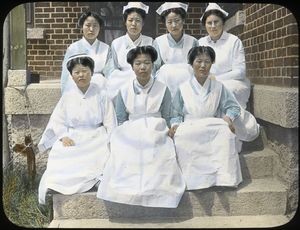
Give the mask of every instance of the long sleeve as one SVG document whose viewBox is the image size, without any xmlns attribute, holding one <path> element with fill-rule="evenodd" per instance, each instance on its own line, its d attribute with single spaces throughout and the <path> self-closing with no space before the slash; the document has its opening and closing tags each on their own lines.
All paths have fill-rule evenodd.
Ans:
<svg viewBox="0 0 300 230">
<path fill-rule="evenodd" d="M 112 62 L 111 58 L 112 60 L 112 53 L 111 48 L 109 48 L 107 56 L 105 65 L 102 71 L 102 72 L 106 79 L 107 77 L 111 72 L 113 68 L 112 65 L 114 65 L 110 62 Z"/>
<path fill-rule="evenodd" d="M 236 39 L 234 43 L 233 47 L 231 51 L 232 53 L 232 63 L 227 63 L 230 64 L 231 64 L 231 71 L 220 74 L 216 74 L 218 75 L 216 76 L 218 80 L 232 80 L 230 79 L 239 80 L 243 80 L 246 76 L 246 72 L 245 55 L 243 45 L 240 39 Z"/>
<path fill-rule="evenodd" d="M 117 119 L 114 107 L 112 101 L 106 96 L 105 95 L 104 104 L 105 111 L 103 119 L 103 124 L 106 129 L 108 134 L 110 135 L 111 131 L 117 126 Z"/>
<path fill-rule="evenodd" d="M 57 137 L 60 138 L 67 132 L 68 128 L 66 124 L 65 117 L 64 109 L 64 105 L 63 96 L 59 101 L 55 108 L 56 109 L 54 109 L 49 121 L 49 124 L 52 129 Z"/>
<path fill-rule="evenodd" d="M 162 119 L 163 117 L 166 121 L 169 128 L 170 126 L 171 113 L 172 99 L 171 94 L 169 89 L 167 88 L 166 87 L 165 93 L 163 98 L 162 103 L 159 110 L 161 113 Z"/>
<path fill-rule="evenodd" d="M 233 121 L 240 115 L 241 111 L 241 109 L 238 103 L 231 92 L 226 89 L 226 86 L 225 88 L 223 84 L 222 86 L 222 90 L 220 102 L 220 110 L 229 117 Z"/>
<path fill-rule="evenodd" d="M 123 124 L 124 122 L 128 120 L 129 116 L 128 111 L 127 113 L 126 109 L 120 90 L 116 98 L 116 113 L 118 124 L 119 125 Z"/>
<path fill-rule="evenodd" d="M 53 111 L 51 115 L 48 123 L 42 135 L 40 142 L 38 143 L 38 147 L 41 152 L 43 152 L 49 148 L 51 148 L 55 141 L 56 141 L 62 137 L 67 133 L 68 129 L 68 128 L 65 123 L 65 119 L 63 105 L 63 100 L 61 97 L 59 101 Z"/>
<path fill-rule="evenodd" d="M 120 67 L 118 66 L 117 53 L 115 49 L 114 50 L 114 46 L 111 46 L 109 54 L 108 62 L 106 64 L 105 70 L 106 78 L 110 78 L 109 77 L 113 71 L 118 70 L 119 70 Z"/>
<path fill-rule="evenodd" d="M 184 118 L 183 108 L 184 104 L 182 96 L 180 90 L 178 89 L 176 93 L 172 102 L 171 117 L 170 124 L 171 122 L 171 127 L 175 125 L 177 125 L 182 122 L 183 122 Z"/>
<path fill-rule="evenodd" d="M 156 39 L 155 41 L 154 39 L 153 46 L 156 50 L 158 55 L 157 59 L 154 63 L 153 68 L 153 73 L 156 73 L 159 68 L 164 64 L 161 57 L 159 46 Z"/>
</svg>

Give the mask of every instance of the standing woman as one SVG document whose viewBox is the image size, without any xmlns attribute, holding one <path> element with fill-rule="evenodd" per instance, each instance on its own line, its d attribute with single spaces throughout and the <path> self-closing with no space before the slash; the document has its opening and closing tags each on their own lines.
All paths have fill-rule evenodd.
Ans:
<svg viewBox="0 0 300 230">
<path fill-rule="evenodd" d="M 183 3 L 177 2 L 166 2 L 158 8 L 156 12 L 161 16 L 162 21 L 166 26 L 168 33 L 160 36 L 155 39 L 153 44 L 158 52 L 158 58 L 155 64 L 156 78 L 166 84 L 171 91 L 172 97 L 174 96 L 179 84 L 191 77 L 192 73 L 190 66 L 187 64 L 187 60 L 186 58 L 189 50 L 193 47 L 198 46 L 198 41 L 193 37 L 184 33 L 183 27 L 186 16 L 188 5 Z"/>
<path fill-rule="evenodd" d="M 116 107 L 116 112 L 119 125 L 112 133 L 110 141 L 111 153 L 103 174 L 103 179 L 98 188 L 97 197 L 109 201 L 134 205 L 153 207 L 157 207 L 176 208 L 185 190 L 185 184 L 179 167 L 177 163 L 174 145 L 172 140 L 168 135 L 168 126 L 170 118 L 171 100 L 170 92 L 164 84 L 158 81 L 151 76 L 153 64 L 157 57 L 157 51 L 151 46 L 141 46 L 129 51 L 127 58 L 137 77 L 128 81 L 118 93 Z"/>
<path fill-rule="evenodd" d="M 199 39 L 199 46 L 210 46 L 215 50 L 216 56 L 216 60 L 211 69 L 211 73 L 220 81 L 232 92 L 239 103 L 245 110 L 250 94 L 250 82 L 248 78 L 246 78 L 246 69 L 244 49 L 241 40 L 236 36 L 224 31 L 224 26 L 228 13 L 221 8 L 217 3 L 209 3 L 201 19 L 203 25 L 208 33 L 208 36 Z"/>
<path fill-rule="evenodd" d="M 97 38 L 104 23 L 103 20 L 97 13 L 88 11 L 83 13 L 80 17 L 78 22 L 78 26 L 82 29 L 83 35 L 82 39 L 71 44 L 67 49 L 64 58 L 62 67 L 61 80 L 61 89 L 63 94 L 66 91 L 71 88 L 76 88 L 76 84 L 72 79 L 72 77 L 67 69 L 66 65 L 69 57 L 77 54 L 84 53 L 88 54 L 94 61 L 95 65 L 94 74 L 91 81 L 96 83 L 100 88 L 105 87 L 106 83 L 106 79 L 104 78 L 105 72 L 105 68 L 104 68 L 109 56 L 109 46 L 103 42 L 98 40 Z"/>
<path fill-rule="evenodd" d="M 141 33 L 146 15 L 148 12 L 149 7 L 141 2 L 128 2 L 128 4 L 123 7 L 123 17 L 127 31 L 126 34 L 112 41 L 111 48 L 111 55 L 108 66 L 109 72 L 107 77 L 108 81 L 108 94 L 112 100 L 114 100 L 120 88 L 130 79 L 135 78 L 135 75 L 129 63 L 127 63 L 126 57 L 129 50 L 138 46 L 152 45 L 153 41 L 151 37 L 143 35 Z"/>
</svg>

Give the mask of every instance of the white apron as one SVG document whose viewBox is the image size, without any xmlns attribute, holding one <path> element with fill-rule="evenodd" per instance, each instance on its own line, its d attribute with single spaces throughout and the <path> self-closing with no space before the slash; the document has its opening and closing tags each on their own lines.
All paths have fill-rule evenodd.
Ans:
<svg viewBox="0 0 300 230">
<path fill-rule="evenodd" d="M 45 204 L 45 197 L 48 189 L 51 189 L 66 195 L 88 191 L 90 189 L 100 180 L 104 167 L 109 155 L 109 151 L 107 143 L 107 134 L 105 129 L 103 126 L 96 129 L 94 128 L 75 129 L 69 131 L 69 136 L 77 144 L 74 146 L 64 147 L 61 141 L 56 141 L 53 146 L 49 154 L 47 167 L 41 179 L 39 186 L 39 203 Z"/>
<path fill-rule="evenodd" d="M 132 49 L 136 47 L 135 43 L 130 39 L 128 35 L 124 35 L 118 39 L 113 42 L 114 48 L 117 52 L 117 59 L 118 65 L 121 69 L 115 69 L 108 77 L 107 88 L 109 97 L 113 100 L 116 96 L 118 93 L 119 89 L 123 86 L 128 82 L 136 78 L 134 71 L 133 71 L 131 66 L 127 61 L 127 53 Z M 140 42 L 139 46 L 152 45 L 152 38 L 143 35 L 142 34 L 140 38 Z"/>
<path fill-rule="evenodd" d="M 132 84 L 125 90 L 121 91 L 124 102 L 129 112 L 129 120 L 125 122 L 114 130 L 111 136 L 111 154 L 104 171 L 104 175 L 97 193 L 97 197 L 109 201 L 134 205 L 153 207 L 157 207 L 176 208 L 185 190 L 185 184 L 179 167 L 177 163 L 175 151 L 172 139 L 167 136 L 168 128 L 165 121 L 158 112 L 161 104 L 166 87 L 159 82 L 155 82 L 149 94 L 143 94 L 138 95 L 134 93 Z"/>
<path fill-rule="evenodd" d="M 196 94 L 194 90 L 191 86 L 189 81 L 180 86 L 181 93 L 184 101 L 184 105 L 187 113 L 184 118 L 184 122 L 179 124 L 174 137 L 174 141 L 179 163 L 182 170 L 183 174 L 188 190 L 201 189 L 213 186 L 237 186 L 242 180 L 239 158 L 236 148 L 236 135 L 231 132 L 227 124 L 223 119 L 214 117 L 217 113 L 217 109 L 219 104 L 222 88 L 220 83 L 216 81 L 211 81 L 211 91 L 207 92 L 204 88 L 200 94 Z"/>
<path fill-rule="evenodd" d="M 194 38 L 186 35 L 185 34 L 183 48 L 173 48 L 169 46 L 168 42 L 167 35 L 157 37 L 157 42 L 159 46 L 161 57 L 164 63 L 156 73 L 156 78 L 160 81 L 167 85 L 171 93 L 172 97 L 174 97 L 179 85 L 185 81 L 191 79 L 193 72 L 191 65 L 187 64 L 187 56 L 188 52 L 193 46 Z"/>
</svg>

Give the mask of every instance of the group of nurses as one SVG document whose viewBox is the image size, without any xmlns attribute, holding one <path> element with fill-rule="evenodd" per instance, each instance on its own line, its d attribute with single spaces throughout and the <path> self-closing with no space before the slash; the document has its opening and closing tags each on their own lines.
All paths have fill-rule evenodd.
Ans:
<svg viewBox="0 0 300 230">
<path fill-rule="evenodd" d="M 110 47 L 97 39 L 104 21 L 94 12 L 86 12 L 80 18 L 78 23 L 83 32 L 83 38 L 68 47 L 63 63 L 61 79 L 63 96 L 68 94 L 78 87 L 71 73 L 67 71 L 67 62 L 73 54 L 83 53 L 92 58 L 95 63 L 90 82 L 109 98 L 114 104 L 118 125 L 107 140 L 110 144 L 110 153 L 97 194 L 99 198 L 115 202 L 154 207 L 177 207 L 186 186 L 190 189 L 206 188 L 214 185 L 237 186 L 242 180 L 237 152 L 241 151 L 236 140 L 252 141 L 258 134 L 258 126 L 254 117 L 245 110 L 250 93 L 250 83 L 245 74 L 245 60 L 242 42 L 235 36 L 224 31 L 224 24 L 228 13 L 214 3 L 209 3 L 201 20 L 209 35 L 198 40 L 190 35 L 184 33 L 184 21 L 187 15 L 188 5 L 180 2 L 166 2 L 156 10 L 169 32 L 154 39 L 141 33 L 149 7 L 141 2 L 129 2 L 123 9 L 123 16 L 127 31 L 125 35 L 113 40 Z M 205 138 L 200 142 L 189 137 L 193 134 L 196 138 L 218 132 L 218 138 L 207 140 L 221 146 L 225 152 L 221 154 L 218 148 L 211 149 L 211 158 L 205 153 L 196 151 L 207 148 Z M 196 61 L 204 57 L 210 64 L 207 73 Z M 190 152 L 185 146 L 193 147 L 199 161 L 192 160 Z M 252 132 L 245 128 L 247 123 L 252 122 Z M 226 141 L 220 141 L 222 135 L 227 136 Z M 227 165 L 222 166 L 223 160 L 229 160 Z M 178 145 L 175 153 L 174 143 Z M 196 77 L 205 74 L 204 78 Z M 115 111 L 111 111 L 113 117 Z"/>
</svg>

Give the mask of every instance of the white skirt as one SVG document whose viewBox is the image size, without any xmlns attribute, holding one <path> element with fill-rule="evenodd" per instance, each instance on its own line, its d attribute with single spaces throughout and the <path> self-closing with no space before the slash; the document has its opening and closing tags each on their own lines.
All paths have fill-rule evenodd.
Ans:
<svg viewBox="0 0 300 230">
<path fill-rule="evenodd" d="M 236 148 L 236 135 L 231 132 L 227 124 L 223 119 L 217 118 L 205 118 L 199 119 L 188 120 L 180 124 L 176 131 L 174 138 L 175 146 L 179 162 L 188 190 L 201 189 L 213 186 L 237 186 L 242 180 L 239 158 Z"/>
<path fill-rule="evenodd" d="M 46 171 L 44 172 L 39 185 L 39 203 L 45 204 L 45 198 L 48 188 L 67 195 L 84 192 L 90 189 L 98 182 L 102 175 L 105 164 L 109 156 L 108 141 L 108 136 L 104 127 L 103 126 L 96 129 L 90 130 L 71 130 L 69 137 L 75 142 L 75 146 L 64 147 L 61 141 L 57 140 L 54 144 L 49 154 Z"/>
<path fill-rule="evenodd" d="M 180 63 L 178 64 L 165 64 L 157 71 L 156 76 L 157 80 L 161 81 L 162 83 L 166 84 L 170 91 L 173 99 L 175 95 L 178 88 L 180 84 L 188 80 L 193 76 L 193 72 L 192 67 L 188 64 Z"/>
<path fill-rule="evenodd" d="M 180 169 L 176 160 L 176 155 L 172 139 L 167 136 L 168 129 L 165 120 L 161 118 L 148 117 L 139 119 L 134 121 L 128 121 L 114 130 L 111 135 L 111 154 L 104 171 L 102 180 L 98 188 L 97 197 L 109 201 L 134 205 L 153 207 L 157 207 L 176 208 L 185 190 L 185 184 Z"/>
</svg>

